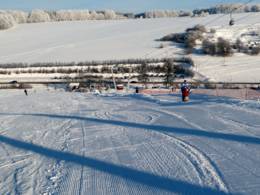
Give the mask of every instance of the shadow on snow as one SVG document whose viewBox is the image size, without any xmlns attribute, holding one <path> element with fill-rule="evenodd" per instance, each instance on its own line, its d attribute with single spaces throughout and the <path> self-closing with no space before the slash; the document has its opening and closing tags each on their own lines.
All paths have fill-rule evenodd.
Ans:
<svg viewBox="0 0 260 195">
<path fill-rule="evenodd" d="M 231 104 L 235 104 L 239 101 L 238 99 L 225 96 L 203 95 L 205 94 L 191 94 L 190 97 L 190 101 L 186 102 L 182 102 L 181 98 L 181 94 L 177 94 L 176 93 L 172 94 L 168 94 L 152 95 L 153 96 L 147 95 L 149 96 L 136 94 L 129 96 L 132 98 L 142 101 L 143 101 L 160 104 L 158 105 L 163 106 L 175 106 L 173 107 L 180 106 L 187 106 L 205 104 L 209 104 L 214 103 L 214 104 L 218 103 L 223 104 L 221 103 Z M 158 96 L 166 96 L 174 97 L 175 99 L 171 101 L 162 101 L 158 99 L 155 98 Z"/>
<path fill-rule="evenodd" d="M 0 113 L 0 115 L 19 115 L 28 116 L 47 117 L 61 119 L 68 119 L 79 120 L 98 123 L 107 124 L 118 126 L 121 126 L 131 128 L 138 128 L 147 130 L 151 130 L 159 132 L 166 132 L 178 134 L 189 135 L 201 137 L 205 137 L 214 139 L 218 139 L 236 142 L 252 144 L 260 144 L 260 138 L 244 135 L 240 135 L 232 134 L 217 132 L 207 131 L 196 129 L 191 129 L 174 127 L 158 125 L 150 125 L 138 123 L 129 122 L 123 121 L 111 120 L 94 118 L 78 116 L 49 114 L 38 114 L 36 113 L 26 114 L 10 113 L 12 114 L 4 113 Z"/>
<path fill-rule="evenodd" d="M 0 135 L 0 142 L 4 143 L 17 148 L 30 151 L 47 157 L 65 161 L 92 168 L 109 174 L 114 175 L 133 182 L 160 189 L 171 192 L 185 194 L 189 193 L 196 194 L 228 194 L 220 190 L 204 187 L 186 182 L 164 177 L 127 167 L 114 164 L 96 159 L 90 158 L 67 152 L 58 151 L 41 146 Z M 189 129 L 166 126 L 155 125 L 151 125 L 129 122 L 92 118 L 88 117 L 64 115 L 46 114 L 33 113 L 29 114 L 9 113 L 0 113 L 0 115 L 26 116 L 47 117 L 61 119 L 66 119 L 79 120 L 98 123 L 105 124 L 128 127 L 129 128 L 137 128 L 162 132 L 166 132 L 196 136 L 205 137 L 215 139 L 220 139 L 230 141 L 253 144 L 260 144 L 260 138 L 243 135 L 237 135 L 224 133 L 203 131 L 204 130 Z"/>
<path fill-rule="evenodd" d="M 220 190 L 204 187 L 186 182 L 164 177 L 156 175 L 146 172 L 127 167 L 114 164 L 96 159 L 82 156 L 72 153 L 59 151 L 43 147 L 35 144 L 29 143 L 0 135 L 0 142 L 4 143 L 9 145 L 20 149 L 30 151 L 42 155 L 46 157 L 73 163 L 83 166 L 86 166 L 94 169 L 100 171 L 122 178 L 126 180 L 130 181 L 144 185 L 155 188 L 171 192 L 183 194 L 228 194 Z"/>
</svg>

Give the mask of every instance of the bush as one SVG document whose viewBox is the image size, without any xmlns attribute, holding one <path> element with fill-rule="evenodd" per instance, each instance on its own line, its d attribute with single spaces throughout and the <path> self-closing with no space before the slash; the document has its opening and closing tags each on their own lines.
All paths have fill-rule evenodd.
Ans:
<svg viewBox="0 0 260 195">
<path fill-rule="evenodd" d="M 204 40 L 202 43 L 202 49 L 205 54 L 214 55 L 216 55 L 217 48 L 215 43 L 211 41 L 207 40 Z"/>
<path fill-rule="evenodd" d="M 185 47 L 186 45 L 187 51 L 188 53 L 192 53 L 193 48 L 196 46 L 196 41 L 198 40 L 202 40 L 203 38 L 203 36 L 202 31 L 189 31 L 187 34 L 185 42 Z"/>
<path fill-rule="evenodd" d="M 177 17 L 178 15 L 179 14 L 175 11 L 166 10 L 165 13 L 166 17 Z"/>
<path fill-rule="evenodd" d="M 232 55 L 233 51 L 232 52 L 232 47 L 229 41 L 222 38 L 218 38 L 217 47 L 217 53 L 222 56 L 228 56 Z"/>
<path fill-rule="evenodd" d="M 104 18 L 104 14 L 102 13 L 98 13 L 95 11 L 91 11 L 90 14 L 90 19 L 93 20 L 103 20 Z"/>
<path fill-rule="evenodd" d="M 55 18 L 56 21 L 73 21 L 82 20 L 86 20 L 90 19 L 90 14 L 88 10 L 60 10 L 55 12 L 51 14 L 50 13 L 51 18 Z"/>
<path fill-rule="evenodd" d="M 185 33 L 176 33 L 170 34 L 165 36 L 158 40 L 161 41 L 171 41 L 179 43 L 184 43 L 186 48 L 187 48 L 187 53 L 192 53 L 193 48 L 196 46 L 196 41 L 198 40 L 202 40 L 203 38 L 203 33 L 207 31 L 205 27 L 206 26 L 201 25 L 197 25 L 192 28 L 188 28 Z"/>
<path fill-rule="evenodd" d="M 14 19 L 13 16 L 7 13 L 0 13 L 0 30 L 8 29 L 12 27 L 16 24 Z"/>
<path fill-rule="evenodd" d="M 27 22 L 28 14 L 27 12 L 21 11 L 11 10 L 13 11 L 8 11 L 9 14 L 12 15 L 13 18 L 15 22 L 19 24 L 24 23 L 26 23 Z"/>
<path fill-rule="evenodd" d="M 158 40 L 159 41 L 172 41 L 178 43 L 184 43 L 186 38 L 186 33 L 173 33 L 168 35 L 167 35 Z"/>
<path fill-rule="evenodd" d="M 153 11 L 145 12 L 144 15 L 145 18 L 156 18 L 171 17 L 177 17 L 178 15 L 178 13 L 174 11 L 164 10 L 156 10 L 158 11 Z"/>
<path fill-rule="evenodd" d="M 196 46 L 196 38 L 193 36 L 188 36 L 186 40 L 185 39 L 185 44 L 187 51 L 187 53 L 192 53 L 193 48 Z"/>
<path fill-rule="evenodd" d="M 204 40 L 202 44 L 202 48 L 204 53 L 206 54 L 213 55 L 217 55 L 215 54 L 222 56 L 229 56 L 233 54 L 232 47 L 229 41 L 222 38 L 219 38 L 217 42 L 216 43 L 212 41 L 208 40 Z"/>
<path fill-rule="evenodd" d="M 254 12 L 260 12 L 260 4 L 256 5 L 254 5 L 251 7 L 251 11 Z"/>
<path fill-rule="evenodd" d="M 116 13 L 112 10 L 105 10 L 104 13 L 104 19 L 109 20 L 114 19 L 118 18 L 117 17 Z"/>
<path fill-rule="evenodd" d="M 260 54 L 260 46 L 255 46 L 254 48 L 253 46 L 251 53 L 252 55 L 256 55 Z"/>
<path fill-rule="evenodd" d="M 187 28 L 186 31 L 187 32 L 193 31 L 197 31 L 202 32 L 202 33 L 207 32 L 206 27 L 203 25 L 198 25 L 200 24 L 196 25 L 195 26 L 191 28 Z"/>
<path fill-rule="evenodd" d="M 215 34 L 216 33 L 216 29 L 212 28 L 211 30 L 210 28 L 210 33 Z"/>
<path fill-rule="evenodd" d="M 243 51 L 243 50 L 245 47 L 243 42 L 239 39 L 237 39 L 235 45 L 234 44 L 234 49 L 237 49 L 239 53 L 240 52 Z"/>
<path fill-rule="evenodd" d="M 183 66 L 179 65 L 178 65 L 174 67 L 175 71 L 174 69 L 176 76 L 177 74 L 181 75 L 185 75 L 187 77 L 193 77 L 194 76 L 194 72 L 190 69 L 184 68 Z"/>
<path fill-rule="evenodd" d="M 33 10 L 29 15 L 27 22 L 30 23 L 48 22 L 50 21 L 50 17 L 48 13 L 42 10 Z"/>
<path fill-rule="evenodd" d="M 178 15 L 180 17 L 189 17 L 193 15 L 193 13 L 189 11 L 180 11 Z"/>
</svg>

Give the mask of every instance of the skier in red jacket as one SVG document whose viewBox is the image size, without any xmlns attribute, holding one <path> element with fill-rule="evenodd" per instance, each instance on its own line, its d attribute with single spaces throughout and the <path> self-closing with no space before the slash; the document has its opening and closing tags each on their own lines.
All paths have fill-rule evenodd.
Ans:
<svg viewBox="0 0 260 195">
<path fill-rule="evenodd" d="M 188 101 L 189 100 L 190 88 L 190 87 L 186 80 L 185 79 L 181 86 L 182 97 L 182 101 Z"/>
</svg>

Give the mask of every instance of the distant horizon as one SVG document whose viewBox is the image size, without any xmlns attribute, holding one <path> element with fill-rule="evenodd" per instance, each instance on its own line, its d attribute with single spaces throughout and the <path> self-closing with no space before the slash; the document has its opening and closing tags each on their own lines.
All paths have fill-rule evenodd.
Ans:
<svg viewBox="0 0 260 195">
<path fill-rule="evenodd" d="M 110 0 L 109 2 L 106 0 L 97 0 L 99 1 L 91 0 L 77 0 L 76 2 L 71 0 L 36 0 L 38 1 L 32 0 L 10 0 L 6 1 L 4 0 L 0 0 L 0 9 L 5 10 L 19 10 L 30 11 L 34 9 L 52 10 L 69 9 L 75 10 L 82 9 L 95 10 L 99 11 L 107 9 L 111 9 L 117 12 L 127 12 L 138 13 L 147 11 L 158 10 L 192 10 L 196 9 L 207 8 L 220 4 L 241 3 L 245 3 L 249 1 L 245 0 L 244 1 L 238 0 L 210 0 L 212 1 L 204 0 L 198 0 L 194 1 L 186 0 L 182 0 L 182 2 L 177 2 L 174 0 L 165 0 L 161 1 L 157 0 L 125 0 L 123 3 L 122 0 Z M 260 0 L 255 0 L 250 4 L 255 4 L 260 3 Z"/>
</svg>

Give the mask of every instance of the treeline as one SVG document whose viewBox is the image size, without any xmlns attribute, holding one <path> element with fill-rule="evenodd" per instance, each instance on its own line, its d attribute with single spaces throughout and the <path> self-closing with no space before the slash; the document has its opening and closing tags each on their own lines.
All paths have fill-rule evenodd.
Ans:
<svg viewBox="0 0 260 195">
<path fill-rule="evenodd" d="M 0 68 L 0 75 L 22 74 L 112 74 L 112 66 L 104 66 L 100 68 L 96 67 L 76 68 L 67 68 L 63 67 L 57 68 L 58 67 L 48 69 L 44 68 L 36 69 L 32 68 L 24 69 L 20 69 L 6 70 L 8 69 L 1 70 Z M 131 66 L 125 67 L 127 66 L 120 66 L 113 70 L 113 74 L 127 74 L 131 73 L 132 74 L 141 72 L 141 68 L 143 64 L 145 64 L 147 72 L 159 74 L 165 72 L 165 66 L 163 65 L 152 65 L 145 63 L 141 64 L 139 64 L 136 66 L 131 67 Z M 189 69 L 179 64 L 173 64 L 177 74 L 182 74 L 188 76 L 189 76 L 193 75 L 192 70 Z M 164 64 L 167 62 L 163 63 Z"/>
<path fill-rule="evenodd" d="M 112 10 L 99 11 L 79 10 L 68 10 L 48 11 L 36 9 L 29 12 L 13 10 L 0 10 L 0 30 L 7 29 L 13 27 L 15 24 L 28 23 L 55 22 L 62 21 L 73 21 L 96 20 L 109 20 L 118 19 L 141 18 L 151 18 L 172 17 L 177 17 L 192 16 L 192 12 L 188 11 L 173 11 L 167 10 L 151 11 L 138 14 L 128 13 L 122 13 L 116 12 Z"/>
<path fill-rule="evenodd" d="M 220 14 L 235 13 L 253 12 L 260 12 L 260 4 L 250 5 L 238 3 L 234 3 L 236 4 L 223 4 L 217 5 L 213 7 L 204 9 L 197 9 L 193 11 L 194 16 L 195 15 L 199 15 L 204 13 L 213 14 Z"/>
<path fill-rule="evenodd" d="M 38 68 L 45 67 L 62 67 L 85 66 L 90 66 L 109 65 L 121 65 L 119 64 L 126 65 L 138 64 L 147 63 L 156 63 L 165 62 L 169 60 L 173 60 L 175 63 L 179 63 L 190 64 L 192 67 L 194 63 L 192 59 L 188 57 L 181 57 L 177 58 L 177 57 L 173 59 L 172 58 L 150 59 L 135 59 L 117 60 L 113 60 L 95 61 L 75 62 L 61 63 L 57 62 L 51 63 L 31 63 L 33 64 L 25 63 L 10 63 L 0 64 L 0 68 L 4 69 L 21 68 L 28 68 L 32 67 L 35 68 L 40 67 Z"/>
<path fill-rule="evenodd" d="M 135 77 L 141 80 L 145 78 L 149 79 L 155 77 L 163 77 L 168 74 L 167 81 L 174 79 L 179 76 L 192 77 L 195 75 L 190 67 L 194 64 L 191 64 L 192 61 L 188 58 L 183 60 L 179 59 L 177 60 L 168 58 L 163 60 L 157 61 L 139 60 L 138 63 L 130 64 L 108 64 L 108 63 L 97 66 L 82 66 L 69 66 L 44 67 L 30 67 L 8 68 L 4 68 L 0 69 L 0 75 L 27 74 L 45 74 L 54 75 L 56 79 L 61 73 L 60 78 L 64 78 L 64 76 L 70 78 L 74 78 L 76 74 L 76 78 L 97 77 L 101 77 L 112 78 L 113 74 L 118 78 L 122 78 L 129 77 L 129 74 L 131 74 L 133 78 Z M 186 63 L 191 62 L 188 64 Z"/>
<path fill-rule="evenodd" d="M 260 4 L 250 5 L 238 3 L 234 3 L 232 4 L 220 4 L 210 8 L 200 9 L 196 9 L 192 11 L 186 11 L 180 10 L 182 11 L 170 10 L 160 10 L 150 11 L 138 14 L 137 14 L 133 17 L 138 18 L 142 17 L 145 18 L 153 18 L 172 17 L 184 17 L 189 16 L 193 17 L 198 16 L 206 16 L 210 14 L 221 14 L 234 13 L 253 12 L 260 12 Z"/>
<path fill-rule="evenodd" d="M 202 9 L 198 9 L 191 11 L 162 10 L 158 10 L 145 12 L 136 14 L 130 13 L 122 13 L 116 12 L 112 10 L 96 11 L 82 10 L 63 10 L 53 11 L 39 10 L 39 9 L 29 12 L 13 10 L 0 10 L 0 29 L 7 29 L 12 27 L 16 24 L 27 23 L 52 22 L 53 21 L 69 21 L 92 20 L 107 20 L 118 19 L 141 18 L 152 18 L 175 17 L 198 16 L 205 16 L 209 14 L 214 14 L 227 13 L 234 12 L 232 13 L 253 12 L 260 12 L 260 4 L 252 5 L 248 5 L 242 4 L 236 3 L 238 4 L 221 4 L 210 8 Z"/>
<path fill-rule="evenodd" d="M 0 11 L 0 30 L 3 29 L 7 29 L 13 27 L 15 24 L 28 23 L 53 22 L 54 21 L 70 21 L 91 20 L 106 20 L 119 19 L 126 18 L 126 16 L 119 14 L 112 10 L 99 11 L 79 10 L 70 10 L 48 11 L 40 10 L 36 9 L 38 10 L 33 10 L 30 12 L 19 11 L 13 10 L 9 10 L 5 11 L 5 10 Z"/>
</svg>

